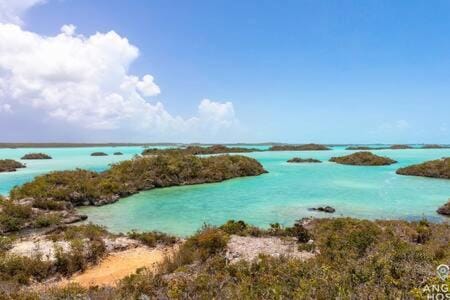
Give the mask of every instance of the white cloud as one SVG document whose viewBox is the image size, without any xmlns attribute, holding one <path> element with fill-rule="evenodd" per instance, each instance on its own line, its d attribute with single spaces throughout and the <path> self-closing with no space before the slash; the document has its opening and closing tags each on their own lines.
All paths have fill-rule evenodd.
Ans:
<svg viewBox="0 0 450 300">
<path fill-rule="evenodd" d="M 64 25 L 61 29 L 61 33 L 55 36 L 43 36 L 23 29 L 16 25 L 8 24 L 0 24 L 0 88 L 0 94 L 8 106 L 8 110 L 15 110 L 15 106 L 36 111 L 36 118 L 42 118 L 42 113 L 48 118 L 62 121 L 84 128 L 103 130 L 119 130 L 123 132 L 143 132 L 153 135 L 163 136 L 196 131 L 205 134 L 216 134 L 219 130 L 229 128 L 237 123 L 232 102 L 219 103 L 206 99 L 199 104 L 197 116 L 185 119 L 169 114 L 161 102 L 149 103 L 145 97 L 160 95 L 160 89 L 151 75 L 145 75 L 141 78 L 128 73 L 129 66 L 139 57 L 139 50 L 125 38 L 112 31 L 105 33 L 97 33 L 88 37 L 76 34 L 74 25 Z"/>
<path fill-rule="evenodd" d="M 26 11 L 32 7 L 47 2 L 44 0 L 0 0 L 0 23 L 4 23 L 23 24 L 22 17 Z"/>
</svg>

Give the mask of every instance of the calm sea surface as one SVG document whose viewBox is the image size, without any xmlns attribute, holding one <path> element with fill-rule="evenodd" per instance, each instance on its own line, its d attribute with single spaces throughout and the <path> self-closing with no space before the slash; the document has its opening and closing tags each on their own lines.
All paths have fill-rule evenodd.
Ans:
<svg viewBox="0 0 450 300">
<path fill-rule="evenodd" d="M 332 151 L 270 152 L 259 152 L 244 154 L 259 160 L 270 173 L 259 176 L 234 179 L 219 183 L 157 189 L 137 194 L 108 206 L 82 208 L 81 211 L 89 216 L 89 221 L 107 226 L 111 231 L 124 232 L 132 229 L 145 230 L 158 230 L 179 235 L 188 235 L 200 228 L 204 223 L 220 224 L 229 219 L 242 219 L 252 224 L 265 227 L 274 222 L 289 225 L 298 218 L 309 216 L 331 216 L 326 214 L 311 212 L 308 208 L 323 205 L 330 205 L 336 208 L 335 216 L 348 216 L 372 219 L 419 219 L 424 217 L 437 222 L 445 219 L 435 213 L 436 209 L 450 198 L 450 180 L 434 179 L 396 175 L 395 170 L 400 167 L 450 155 L 450 149 L 441 149 L 375 150 L 374 153 L 395 159 L 399 162 L 390 166 L 372 167 L 350 166 L 340 165 L 326 161 L 331 157 L 352 153 L 341 147 L 333 147 Z M 35 176 L 52 171 L 79 168 L 101 171 L 107 169 L 109 164 L 130 158 L 142 152 L 142 147 L 93 147 L 85 148 L 7 149 L 0 149 L 0 159 L 6 158 L 19 159 L 24 154 L 32 152 L 43 152 L 53 156 L 52 160 L 24 161 L 28 167 L 12 173 L 0 173 L 0 194 L 7 195 L 12 187 L 31 180 Z M 319 164 L 287 164 L 286 160 L 295 156 L 324 160 Z M 123 152 L 124 156 L 91 157 L 90 152 L 101 151 L 111 154 L 118 151 Z"/>
</svg>

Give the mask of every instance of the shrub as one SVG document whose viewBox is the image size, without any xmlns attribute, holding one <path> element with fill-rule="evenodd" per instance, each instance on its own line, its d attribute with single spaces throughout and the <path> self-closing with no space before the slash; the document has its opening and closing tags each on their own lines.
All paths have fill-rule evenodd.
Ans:
<svg viewBox="0 0 450 300">
<path fill-rule="evenodd" d="M 62 201 L 56 201 L 49 199 L 35 199 L 33 202 L 33 207 L 46 210 L 64 210 L 66 207 L 66 203 Z"/>
<path fill-rule="evenodd" d="M 158 244 L 168 245 L 172 245 L 177 242 L 177 238 L 161 232 L 156 231 L 146 232 L 142 232 L 132 231 L 127 233 L 127 234 L 130 238 L 138 240 L 150 247 L 154 247 Z"/>
</svg>

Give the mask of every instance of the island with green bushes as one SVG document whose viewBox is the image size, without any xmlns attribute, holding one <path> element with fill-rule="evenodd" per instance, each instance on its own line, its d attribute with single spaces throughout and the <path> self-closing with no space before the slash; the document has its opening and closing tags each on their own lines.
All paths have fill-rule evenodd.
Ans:
<svg viewBox="0 0 450 300">
<path fill-rule="evenodd" d="M 310 158 L 304 159 L 299 157 L 295 157 L 288 160 L 286 161 L 289 163 L 321 163 L 321 161 L 316 159 Z"/>
<path fill-rule="evenodd" d="M 46 159 L 52 159 L 52 157 L 44 153 L 29 153 L 20 158 L 23 160 L 29 160 Z"/>
<path fill-rule="evenodd" d="M 158 148 L 151 148 L 145 149 L 142 153 L 142 155 L 157 155 L 161 154 L 174 153 L 194 155 L 204 155 L 215 154 L 238 153 L 243 153 L 263 151 L 255 148 L 235 147 L 230 147 L 222 145 L 214 145 L 212 146 L 191 146 L 176 148 L 168 148 L 164 149 Z"/>
<path fill-rule="evenodd" d="M 20 168 L 24 168 L 27 167 L 23 164 L 17 161 L 10 159 L 1 159 L 0 162 L 0 172 L 13 172 Z"/>
<path fill-rule="evenodd" d="M 419 164 L 417 164 L 398 169 L 396 173 L 400 175 L 420 176 L 427 177 L 447 179 L 450 179 L 450 157 L 446 157 L 440 159 L 429 161 Z"/>
<path fill-rule="evenodd" d="M 338 157 L 333 157 L 328 161 L 334 162 L 340 164 L 350 165 L 369 166 L 378 166 L 389 165 L 397 162 L 396 161 L 387 157 L 379 156 L 372 153 L 368 151 L 359 151 L 361 152 L 356 152 L 349 155 Z"/>
<path fill-rule="evenodd" d="M 281 145 L 276 145 L 272 146 L 267 150 L 270 151 L 317 151 L 330 150 L 332 149 L 324 145 L 311 143 L 309 144 L 293 145 L 289 144 Z"/>
</svg>

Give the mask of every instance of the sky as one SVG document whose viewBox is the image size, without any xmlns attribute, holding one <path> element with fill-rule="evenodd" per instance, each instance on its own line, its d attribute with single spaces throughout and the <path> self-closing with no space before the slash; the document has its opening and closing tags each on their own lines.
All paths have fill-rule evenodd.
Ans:
<svg viewBox="0 0 450 300">
<path fill-rule="evenodd" d="M 151 1 L 85 0 L 0 0 L 0 142 L 193 142 L 216 143 L 246 142 L 331 143 L 450 143 L 450 1 L 346 1 L 262 1 L 191 1 L 157 0 Z"/>
</svg>

